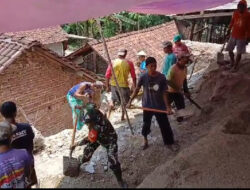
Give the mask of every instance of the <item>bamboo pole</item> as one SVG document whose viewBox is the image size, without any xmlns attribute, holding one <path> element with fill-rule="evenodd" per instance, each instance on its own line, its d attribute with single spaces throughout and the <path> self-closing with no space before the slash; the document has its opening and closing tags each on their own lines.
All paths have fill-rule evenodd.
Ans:
<svg viewBox="0 0 250 190">
<path fill-rule="evenodd" d="M 131 131 L 131 134 L 134 135 L 134 134 L 129 118 L 127 113 L 126 106 L 124 103 L 124 99 L 121 93 L 121 91 L 118 83 L 117 78 L 114 71 L 110 56 L 109 55 L 108 50 L 105 39 L 104 38 L 101 26 L 100 21 L 99 19 L 96 19 L 98 25 L 99 31 L 100 34 L 103 41 L 103 44 L 106 55 L 108 59 L 109 64 L 110 64 L 112 72 L 112 74 L 114 77 L 114 78 L 118 92 L 120 96 L 121 100 L 122 108 L 125 113 L 129 127 Z"/>
</svg>

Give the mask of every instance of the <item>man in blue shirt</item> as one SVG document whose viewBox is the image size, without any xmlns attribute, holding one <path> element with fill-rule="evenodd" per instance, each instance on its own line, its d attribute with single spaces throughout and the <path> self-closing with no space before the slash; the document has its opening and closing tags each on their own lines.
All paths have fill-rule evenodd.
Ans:
<svg viewBox="0 0 250 190">
<path fill-rule="evenodd" d="M 169 105 L 166 92 L 167 88 L 167 84 L 166 77 L 162 74 L 156 71 L 157 65 L 155 58 L 149 56 L 146 60 L 146 66 L 148 71 L 141 76 L 135 89 L 127 105 L 128 109 L 130 107 L 133 100 L 137 95 L 141 87 L 143 87 L 142 107 L 147 108 L 151 108 L 165 111 L 169 114 L 172 113 L 171 109 L 171 105 Z M 179 145 L 175 142 L 172 130 L 166 113 L 161 113 L 143 110 L 143 119 L 142 134 L 144 137 L 144 142 L 143 151 L 148 147 L 148 141 L 147 137 L 151 131 L 150 129 L 152 117 L 155 116 L 159 125 L 162 135 L 163 141 L 166 146 L 173 151 L 178 151 Z"/>
<path fill-rule="evenodd" d="M 177 59 L 176 60 L 176 56 L 173 52 L 172 43 L 169 41 L 165 41 L 167 42 L 163 42 L 163 49 L 164 53 L 166 53 L 165 59 L 164 60 L 162 73 L 167 77 L 168 74 L 170 70 L 171 66 L 175 64 Z"/>
<path fill-rule="evenodd" d="M 147 71 L 146 64 L 146 60 L 145 62 L 146 58 L 146 54 L 143 50 L 139 52 L 138 51 L 137 55 L 140 62 L 140 66 L 139 71 L 140 69 L 140 74 L 142 74 L 146 72 Z"/>
</svg>

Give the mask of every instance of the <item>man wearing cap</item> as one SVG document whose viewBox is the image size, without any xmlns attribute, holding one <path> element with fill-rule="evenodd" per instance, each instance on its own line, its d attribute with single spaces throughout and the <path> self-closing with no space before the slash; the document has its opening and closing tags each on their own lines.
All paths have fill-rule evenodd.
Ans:
<svg viewBox="0 0 250 190">
<path fill-rule="evenodd" d="M 122 95 L 125 102 L 124 101 L 125 106 L 129 100 L 130 96 L 130 90 L 128 80 L 129 73 L 130 73 L 133 80 L 133 86 L 132 88 L 134 89 L 136 85 L 136 76 L 134 67 L 133 63 L 125 59 L 127 54 L 127 50 L 125 49 L 120 49 L 118 52 L 118 58 L 113 61 L 112 60 L 113 66 L 113 67 L 117 80 L 119 86 L 121 91 L 121 95 Z M 112 74 L 111 70 L 111 66 L 109 65 L 108 67 L 105 75 L 106 79 L 106 86 L 108 93 L 110 90 L 110 85 L 111 87 L 112 99 L 111 106 L 110 104 L 112 110 L 114 106 L 114 102 L 121 103 L 121 98 L 118 91 L 114 77 Z M 125 120 L 124 116 L 125 112 L 122 108 L 122 113 L 121 120 Z"/>
<path fill-rule="evenodd" d="M 184 109 L 185 107 L 184 97 L 182 93 L 182 88 L 183 88 L 185 96 L 190 97 L 190 94 L 187 85 L 187 78 L 186 80 L 187 74 L 187 69 L 186 64 L 187 64 L 189 60 L 190 54 L 182 53 L 177 56 L 177 62 L 176 64 L 172 66 L 167 77 L 168 81 L 168 100 L 170 105 L 173 101 L 174 102 L 177 109 L 178 110 Z M 183 121 L 183 117 L 177 117 L 177 121 L 179 122 Z"/>
<path fill-rule="evenodd" d="M 28 153 L 25 149 L 15 149 L 11 148 L 11 139 L 13 132 L 14 131 L 16 127 L 5 120 L 4 122 L 0 122 L 0 188 L 27 188 L 29 185 L 30 168 L 32 167 L 32 159 Z"/>
<path fill-rule="evenodd" d="M 231 31 L 231 35 L 227 45 L 226 49 L 229 53 L 232 70 L 234 72 L 238 70 L 238 66 L 241 59 L 241 55 L 245 53 L 246 53 L 246 46 L 248 41 L 249 43 L 249 36 L 248 36 L 250 32 L 248 31 L 250 28 L 249 24 L 250 16 L 247 9 L 247 3 L 245 0 L 241 0 L 238 4 L 237 10 L 235 11 L 234 12 L 229 26 L 228 33 L 229 35 Z M 236 45 L 237 51 L 236 60 L 234 59 L 234 55 L 233 51 Z"/>
<path fill-rule="evenodd" d="M 146 72 L 147 71 L 146 64 L 145 59 L 146 61 L 146 53 L 142 50 L 138 52 L 137 55 L 139 60 L 140 66 L 139 65 L 140 74 L 142 74 Z"/>
<path fill-rule="evenodd" d="M 189 54 L 190 54 L 190 53 L 186 45 L 182 42 L 181 41 L 181 35 L 175 35 L 173 41 L 175 44 L 173 48 L 173 53 L 177 56 L 182 53 Z"/>
<path fill-rule="evenodd" d="M 82 119 L 86 124 L 87 125 L 89 130 L 89 134 L 87 138 L 85 138 L 81 141 L 77 142 L 74 146 L 71 147 L 72 150 L 74 150 L 76 146 L 87 145 L 84 149 L 83 156 L 82 154 L 79 158 L 80 163 L 82 164 L 89 161 L 94 153 L 100 145 L 106 149 L 108 154 L 108 160 L 110 164 L 110 168 L 113 172 L 117 180 L 119 185 L 122 187 L 127 187 L 127 186 L 126 182 L 122 179 L 122 173 L 120 164 L 118 160 L 118 155 L 117 134 L 114 128 L 108 119 L 97 109 L 96 108 L 94 104 L 87 104 L 86 107 L 86 112 Z"/>
<path fill-rule="evenodd" d="M 172 65 L 174 65 L 176 62 L 176 55 L 173 53 L 172 44 L 170 41 L 165 41 L 167 42 L 163 42 L 163 50 L 165 54 L 166 52 L 166 55 L 164 61 L 162 73 L 167 77 L 167 76 Z"/>
</svg>

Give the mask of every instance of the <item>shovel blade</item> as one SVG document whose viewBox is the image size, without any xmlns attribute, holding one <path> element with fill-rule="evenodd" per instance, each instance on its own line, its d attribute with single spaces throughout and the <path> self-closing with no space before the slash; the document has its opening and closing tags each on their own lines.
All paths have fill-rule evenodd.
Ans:
<svg viewBox="0 0 250 190">
<path fill-rule="evenodd" d="M 224 54 L 220 52 L 218 52 L 217 55 L 217 63 L 219 64 L 223 64 L 224 62 Z"/>
<path fill-rule="evenodd" d="M 63 159 L 63 174 L 66 176 L 75 177 L 79 176 L 80 168 L 80 164 L 78 160 L 76 158 L 64 156 Z"/>
</svg>

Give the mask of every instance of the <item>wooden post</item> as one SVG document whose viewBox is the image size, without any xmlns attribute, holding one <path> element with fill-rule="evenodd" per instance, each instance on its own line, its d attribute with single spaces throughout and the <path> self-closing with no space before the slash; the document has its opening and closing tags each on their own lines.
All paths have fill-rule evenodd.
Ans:
<svg viewBox="0 0 250 190">
<path fill-rule="evenodd" d="M 190 37 L 189 38 L 192 42 L 193 38 L 193 34 L 195 25 L 195 21 L 192 21 L 191 30 Z"/>
<path fill-rule="evenodd" d="M 210 32 L 209 30 L 209 42 L 212 42 L 212 38 L 213 30 L 213 24 L 211 24 L 209 28 Z"/>
<path fill-rule="evenodd" d="M 109 55 L 108 50 L 105 39 L 103 35 L 102 29 L 101 27 L 100 20 L 98 19 L 96 19 L 98 25 L 99 31 L 100 34 L 103 41 L 103 44 L 106 55 L 108 59 L 109 64 L 110 64 L 112 72 L 112 74 L 114 77 L 114 78 L 116 85 L 119 94 L 121 99 L 122 109 L 124 110 L 127 120 L 129 127 L 131 131 L 131 134 L 134 135 L 134 134 L 129 118 L 127 113 L 126 106 L 124 103 L 125 102 L 123 96 L 122 96 L 120 88 L 118 83 L 117 78 L 114 71 L 110 56 Z"/>
<path fill-rule="evenodd" d="M 206 32 L 206 41 L 204 42 L 208 42 L 209 38 L 209 24 L 207 19 L 206 24 L 208 26 Z"/>
<path fill-rule="evenodd" d="M 97 73 L 97 56 L 95 50 L 93 53 L 93 58 L 94 68 L 94 72 Z"/>
</svg>

